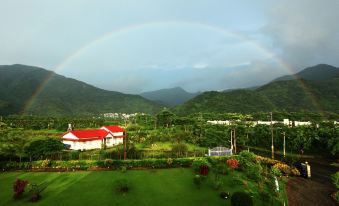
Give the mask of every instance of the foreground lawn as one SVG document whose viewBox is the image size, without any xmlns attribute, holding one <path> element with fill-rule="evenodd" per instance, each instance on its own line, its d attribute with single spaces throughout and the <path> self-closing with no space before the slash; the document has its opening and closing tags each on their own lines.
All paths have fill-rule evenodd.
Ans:
<svg viewBox="0 0 339 206">
<path fill-rule="evenodd" d="M 179 169 L 137 170 L 130 170 L 125 173 L 118 171 L 102 171 L 92 172 L 88 171 L 80 172 L 10 172 L 0 173 L 0 205 L 81 205 L 122 205 L 126 206 L 133 205 L 146 205 L 150 206 L 155 205 L 168 205 L 185 206 L 190 205 L 194 206 L 227 205 L 231 205 L 229 200 L 224 200 L 219 197 L 219 193 L 221 190 L 231 192 L 249 190 L 253 192 L 254 204 L 259 206 L 264 205 L 258 196 L 255 182 L 248 182 L 245 185 L 240 182 L 233 181 L 233 175 L 241 177 L 241 173 L 236 172 L 222 177 L 224 183 L 221 189 L 217 190 L 213 190 L 213 174 L 210 174 L 199 190 L 193 183 L 193 179 L 194 175 L 191 169 L 177 168 Z M 42 193 L 42 199 L 36 203 L 29 203 L 27 192 L 22 200 L 12 200 L 13 193 L 12 185 L 16 178 L 24 179 L 34 183 L 48 182 L 48 187 Z M 126 194 L 116 193 L 114 185 L 116 179 L 124 178 L 128 179 L 131 185 L 131 190 Z M 284 192 L 281 194 L 286 199 Z M 284 187 L 282 183 L 281 189 Z"/>
</svg>

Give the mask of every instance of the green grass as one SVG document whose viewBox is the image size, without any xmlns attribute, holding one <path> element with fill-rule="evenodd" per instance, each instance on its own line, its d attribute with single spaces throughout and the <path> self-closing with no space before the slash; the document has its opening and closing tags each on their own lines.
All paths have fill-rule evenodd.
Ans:
<svg viewBox="0 0 339 206">
<path fill-rule="evenodd" d="M 194 175 L 191 169 L 179 169 L 139 170 L 130 170 L 125 173 L 119 171 L 81 172 L 64 172 L 60 173 L 54 172 L 10 172 L 0 173 L 0 205 L 21 205 L 32 204 L 28 202 L 29 194 L 25 193 L 24 199 L 18 200 L 13 200 L 12 185 L 16 178 L 20 178 L 37 183 L 48 182 L 48 187 L 42 193 L 42 199 L 33 205 L 101 205 L 125 205 L 123 206 L 136 205 L 141 206 L 146 205 L 150 206 L 155 205 L 160 205 L 164 206 L 169 205 L 183 206 L 192 205 L 196 206 L 225 205 L 230 205 L 230 200 L 224 200 L 219 197 L 220 190 L 232 192 L 231 194 L 236 191 L 251 191 L 254 198 L 254 203 L 259 206 L 263 205 L 261 201 L 258 197 L 257 183 L 249 181 L 246 187 L 241 181 L 234 181 L 232 177 L 244 178 L 242 173 L 236 172 L 222 177 L 224 184 L 222 189 L 217 191 L 212 188 L 214 175 L 210 174 L 199 190 L 193 183 L 193 179 Z M 114 186 L 115 179 L 125 178 L 128 179 L 131 185 L 131 190 L 126 194 L 121 194 L 116 192 Z M 282 189 L 285 184 L 281 184 Z M 286 194 L 282 193 L 283 197 Z"/>
</svg>

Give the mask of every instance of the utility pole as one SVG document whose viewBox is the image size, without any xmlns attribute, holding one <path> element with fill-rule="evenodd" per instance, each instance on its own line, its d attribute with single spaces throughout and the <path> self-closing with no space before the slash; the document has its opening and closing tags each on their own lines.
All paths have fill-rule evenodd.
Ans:
<svg viewBox="0 0 339 206">
<path fill-rule="evenodd" d="M 126 160 L 127 156 L 126 150 L 126 146 L 127 138 L 126 140 L 127 136 L 127 119 L 125 119 L 125 133 L 123 138 L 124 146 L 124 160 Z"/>
<path fill-rule="evenodd" d="M 271 147 L 272 153 L 272 159 L 274 159 L 274 144 L 273 129 L 272 112 L 270 112 L 270 116 L 271 126 L 271 135 L 272 141 L 271 139 L 272 143 Z"/>
<path fill-rule="evenodd" d="M 286 147 L 285 142 L 285 132 L 283 132 L 283 155 L 285 159 L 286 154 L 285 147 Z"/>
<path fill-rule="evenodd" d="M 233 141 L 232 140 L 233 130 L 231 128 L 230 134 L 230 138 L 231 148 L 232 154 L 233 152 Z"/>
<path fill-rule="evenodd" d="M 235 155 L 237 153 L 236 146 L 236 129 L 234 129 L 234 143 Z"/>
</svg>

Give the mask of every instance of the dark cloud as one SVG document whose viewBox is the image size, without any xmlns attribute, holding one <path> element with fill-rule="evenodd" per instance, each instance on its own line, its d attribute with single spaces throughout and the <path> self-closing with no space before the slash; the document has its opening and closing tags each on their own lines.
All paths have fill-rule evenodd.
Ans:
<svg viewBox="0 0 339 206">
<path fill-rule="evenodd" d="M 312 1 L 306 0 L 291 1 L 283 1 L 278 3 L 275 1 L 268 14 L 268 21 L 262 30 L 264 34 L 271 38 L 273 43 L 273 47 L 283 60 L 298 70 L 313 65 L 321 63 L 334 64 L 332 65 L 339 66 L 339 28 L 338 24 L 339 14 L 339 0 L 325 0 L 323 1 L 317 0 Z"/>
</svg>

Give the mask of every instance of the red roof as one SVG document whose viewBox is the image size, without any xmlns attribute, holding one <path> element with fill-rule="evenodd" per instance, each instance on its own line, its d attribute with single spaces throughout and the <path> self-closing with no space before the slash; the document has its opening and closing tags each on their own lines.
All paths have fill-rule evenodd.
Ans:
<svg viewBox="0 0 339 206">
<path fill-rule="evenodd" d="M 99 140 L 105 138 L 110 132 L 107 131 L 102 129 L 97 129 L 99 130 L 73 130 L 68 132 L 71 133 L 79 139 L 78 141 L 96 140 Z M 75 139 L 64 138 L 64 139 L 73 140 Z"/>
<path fill-rule="evenodd" d="M 118 126 L 103 126 L 112 132 L 125 132 L 125 129 L 122 128 Z"/>
</svg>

